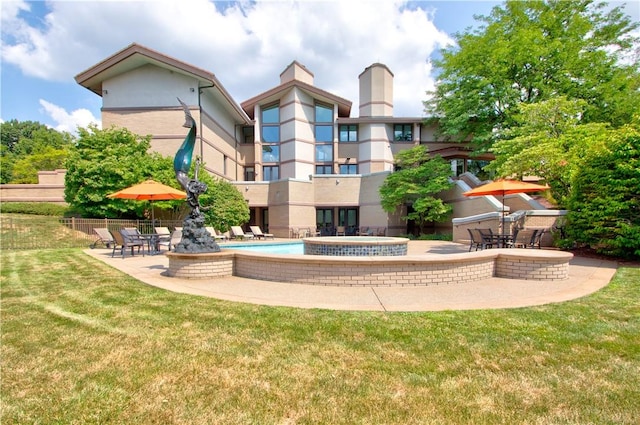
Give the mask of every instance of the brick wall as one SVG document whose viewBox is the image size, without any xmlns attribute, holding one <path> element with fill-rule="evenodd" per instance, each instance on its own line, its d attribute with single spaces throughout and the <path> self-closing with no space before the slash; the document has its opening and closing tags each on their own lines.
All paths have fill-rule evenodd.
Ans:
<svg viewBox="0 0 640 425">
<path fill-rule="evenodd" d="M 567 252 L 536 250 L 497 249 L 493 250 L 441 256 L 373 257 L 333 257 L 293 255 L 287 256 L 254 253 L 226 252 L 211 254 L 187 254 L 169 253 L 169 276 L 193 279 L 203 279 L 235 275 L 253 279 L 326 286 L 422 286 L 448 284 L 462 284 L 495 277 L 543 281 L 560 281 L 568 278 L 569 261 L 573 256 Z"/>
</svg>

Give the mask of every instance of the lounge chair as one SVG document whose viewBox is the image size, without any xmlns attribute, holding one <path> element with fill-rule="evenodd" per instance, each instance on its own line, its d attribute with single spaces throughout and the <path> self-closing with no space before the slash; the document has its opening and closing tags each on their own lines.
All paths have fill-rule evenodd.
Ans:
<svg viewBox="0 0 640 425">
<path fill-rule="evenodd" d="M 255 237 L 259 239 L 264 239 L 269 238 L 274 239 L 274 235 L 269 233 L 264 234 L 259 226 L 250 226 L 250 228 L 254 236 Z"/>
<path fill-rule="evenodd" d="M 106 248 L 110 248 L 115 242 L 113 236 L 107 228 L 93 228 L 94 232 L 99 237 L 90 246 L 92 249 L 96 247 L 98 243 L 103 244 Z"/>
<path fill-rule="evenodd" d="M 124 228 L 119 231 L 112 232 L 112 235 L 115 241 L 112 253 L 112 257 L 113 257 L 117 248 L 120 247 L 121 256 L 124 258 L 127 248 L 131 248 L 131 255 L 134 256 L 134 248 L 138 247 L 138 254 L 141 250 L 144 257 L 144 249 L 147 242 L 140 234 L 137 229 L 128 228 Z"/>
<path fill-rule="evenodd" d="M 231 232 L 232 232 L 235 239 L 243 239 L 241 240 L 247 239 L 251 239 L 255 236 L 251 233 L 245 233 L 240 226 L 231 226 Z"/>
<path fill-rule="evenodd" d="M 229 237 L 223 234 L 220 234 L 216 231 L 214 227 L 209 227 L 211 226 L 205 228 L 214 239 L 214 240 L 218 240 L 227 241 Z"/>
</svg>

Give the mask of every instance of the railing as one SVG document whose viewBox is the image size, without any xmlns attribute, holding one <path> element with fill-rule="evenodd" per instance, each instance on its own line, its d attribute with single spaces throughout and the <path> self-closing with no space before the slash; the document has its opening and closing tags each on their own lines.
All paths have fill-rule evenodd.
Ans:
<svg viewBox="0 0 640 425">
<path fill-rule="evenodd" d="M 182 226 L 182 220 L 156 220 L 154 225 L 151 220 L 92 219 L 48 217 L 23 215 L 0 215 L 0 249 L 5 250 L 39 249 L 58 248 L 88 247 L 94 243 L 98 238 L 92 229 L 97 228 L 105 228 L 116 231 L 124 227 L 134 227 L 139 229 L 141 233 L 154 233 L 154 227 L 168 227 L 172 229 L 177 226 Z"/>
</svg>

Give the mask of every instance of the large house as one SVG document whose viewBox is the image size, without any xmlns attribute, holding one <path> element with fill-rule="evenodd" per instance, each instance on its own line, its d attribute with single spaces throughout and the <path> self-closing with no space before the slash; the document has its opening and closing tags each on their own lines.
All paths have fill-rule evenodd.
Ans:
<svg viewBox="0 0 640 425">
<path fill-rule="evenodd" d="M 277 236 L 288 237 L 307 229 L 328 234 L 342 227 L 348 235 L 363 227 L 384 229 L 387 235 L 407 233 L 407 223 L 401 219 L 402 213 L 386 214 L 380 205 L 378 189 L 388 174 L 392 172 L 395 153 L 419 144 L 425 144 L 431 153 L 438 154 L 451 161 L 453 174 L 460 174 L 470 169 L 478 169 L 487 158 L 469 158 L 469 153 L 462 144 L 437 142 L 433 125 L 426 125 L 422 117 L 393 117 L 393 72 L 384 64 L 374 63 L 359 75 L 359 102 L 357 116 L 352 116 L 352 102 L 315 86 L 313 73 L 295 60 L 280 75 L 280 84 L 250 99 L 237 104 L 214 74 L 134 43 L 76 76 L 76 82 L 102 97 L 102 127 L 119 126 L 141 135 L 152 135 L 151 149 L 172 157 L 185 137 L 184 112 L 177 99 L 187 104 L 198 125 L 198 137 L 195 155 L 200 156 L 208 173 L 232 182 L 245 197 L 251 209 L 251 224 L 257 224 Z"/>
</svg>

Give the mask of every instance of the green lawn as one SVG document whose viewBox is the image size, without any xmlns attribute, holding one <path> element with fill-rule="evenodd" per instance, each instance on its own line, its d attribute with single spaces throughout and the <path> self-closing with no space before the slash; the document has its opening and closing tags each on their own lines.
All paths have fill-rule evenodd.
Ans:
<svg viewBox="0 0 640 425">
<path fill-rule="evenodd" d="M 561 304 L 523 309 L 421 313 L 344 312 L 256 306 L 172 293 L 145 285 L 76 249 L 1 252 L 1 424 L 592 424 L 637 424 L 640 407 L 640 268 L 622 267 L 610 285 L 592 296 Z"/>
</svg>

